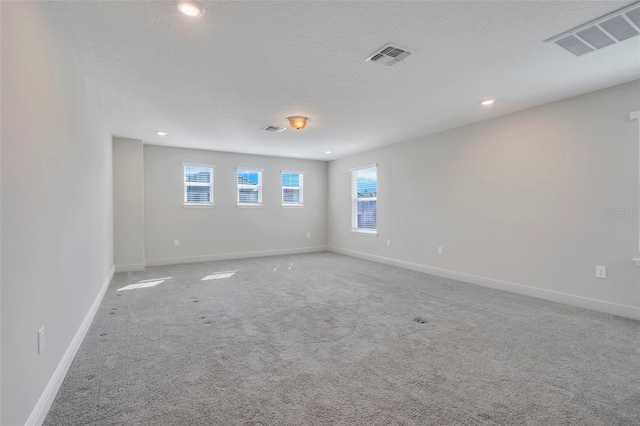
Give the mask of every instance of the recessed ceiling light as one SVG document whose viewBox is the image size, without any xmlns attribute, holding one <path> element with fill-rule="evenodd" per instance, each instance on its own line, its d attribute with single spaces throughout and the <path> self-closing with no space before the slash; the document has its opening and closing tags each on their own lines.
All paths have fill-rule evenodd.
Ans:
<svg viewBox="0 0 640 426">
<path fill-rule="evenodd" d="M 482 105 L 487 106 L 492 105 L 495 101 L 495 99 L 491 98 L 490 99 L 486 99 L 482 101 L 481 102 Z"/>
<path fill-rule="evenodd" d="M 333 152 L 329 150 L 328 150 L 324 152 L 326 153 L 324 154 L 330 154 Z"/>
<path fill-rule="evenodd" d="M 160 136 L 164 136 L 168 135 L 168 132 L 162 131 L 157 131 L 156 134 Z"/>
<path fill-rule="evenodd" d="M 190 17 L 200 17 L 204 15 L 205 11 L 204 6 L 197 1 L 193 0 L 181 0 L 178 4 L 178 10 L 183 14 Z"/>
</svg>

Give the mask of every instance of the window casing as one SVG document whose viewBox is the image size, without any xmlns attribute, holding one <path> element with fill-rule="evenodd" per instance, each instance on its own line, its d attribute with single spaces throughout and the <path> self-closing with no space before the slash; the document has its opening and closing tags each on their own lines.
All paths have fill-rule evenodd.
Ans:
<svg viewBox="0 0 640 426">
<path fill-rule="evenodd" d="M 237 206 L 262 206 L 262 170 L 258 169 L 242 168 L 237 168 Z"/>
<path fill-rule="evenodd" d="M 281 171 L 281 198 L 282 206 L 300 207 L 304 205 L 303 194 L 303 181 L 304 175 L 302 172 L 286 171 Z"/>
<path fill-rule="evenodd" d="M 183 202 L 185 206 L 214 206 L 214 166 L 209 165 L 191 164 L 183 164 L 183 169 L 184 191 Z"/>
<path fill-rule="evenodd" d="M 357 232 L 373 234 L 377 234 L 377 164 L 351 169 L 352 216 L 352 231 Z"/>
<path fill-rule="evenodd" d="M 640 110 L 630 113 L 630 119 L 633 120 L 637 120 L 638 124 L 639 136 L 638 140 L 639 144 L 639 149 L 640 147 Z M 640 267 L 640 254 L 637 258 L 633 258 L 634 263 L 639 267 Z M 640 210 L 636 211 L 638 212 L 635 212 L 638 217 L 640 217 L 640 213 L 639 215 Z M 640 231 L 639 233 L 639 254 L 640 252 Z M 639 172 L 640 170 L 640 155 L 639 157 Z M 640 181 L 639 179 L 639 183 L 640 185 Z M 640 205 L 639 203 L 639 207 L 640 209 Z M 639 175 L 640 177 L 640 172 Z"/>
</svg>

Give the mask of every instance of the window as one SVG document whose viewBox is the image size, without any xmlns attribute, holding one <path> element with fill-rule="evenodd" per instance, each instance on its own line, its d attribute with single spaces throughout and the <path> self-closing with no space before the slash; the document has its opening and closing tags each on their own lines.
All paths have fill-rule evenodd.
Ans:
<svg viewBox="0 0 640 426">
<path fill-rule="evenodd" d="M 238 206 L 262 206 L 262 170 L 254 169 L 245 169 L 237 168 L 237 202 Z"/>
<path fill-rule="evenodd" d="M 352 210 L 352 230 L 358 232 L 377 234 L 377 165 L 372 165 L 351 170 Z"/>
<path fill-rule="evenodd" d="M 213 173 L 214 167 L 206 165 L 184 164 L 184 206 L 213 206 Z"/>
<path fill-rule="evenodd" d="M 282 206 L 303 206 L 303 173 L 299 172 L 282 171 L 281 176 L 282 198 Z"/>
<path fill-rule="evenodd" d="M 640 134 L 640 110 L 636 111 L 635 111 L 630 114 L 630 119 L 633 120 L 638 120 L 639 127 L 638 128 Z M 640 256 L 637 256 L 639 257 L 633 259 L 636 265 L 640 267 Z M 639 214 L 636 210 L 635 214 L 640 217 L 640 212 Z M 639 242 L 640 240 L 640 232 L 639 234 Z M 639 252 L 640 250 L 640 242 L 639 244 Z M 639 138 L 639 144 L 640 142 L 640 136 Z M 640 169 L 640 165 L 639 163 L 639 167 Z"/>
</svg>

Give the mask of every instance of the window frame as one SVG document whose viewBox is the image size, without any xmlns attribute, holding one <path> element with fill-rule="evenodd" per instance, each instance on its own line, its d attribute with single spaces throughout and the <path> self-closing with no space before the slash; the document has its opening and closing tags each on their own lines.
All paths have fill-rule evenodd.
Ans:
<svg viewBox="0 0 640 426">
<path fill-rule="evenodd" d="M 304 172 L 287 170 L 281 170 L 280 178 L 281 194 L 281 206 L 284 208 L 299 208 L 304 207 Z M 287 186 L 282 185 L 282 178 L 284 174 L 298 174 L 299 184 L 297 187 Z M 284 195 L 285 189 L 299 189 L 299 202 L 285 202 Z"/>
<path fill-rule="evenodd" d="M 188 208 L 205 208 L 214 207 L 215 181 L 214 177 L 215 165 L 195 163 L 183 163 L 182 166 L 183 192 L 183 207 Z M 209 186 L 209 196 L 210 202 L 187 202 L 187 189 L 188 185 L 195 186 Z M 208 184 L 203 184 L 196 182 L 187 182 L 186 175 L 187 167 L 193 167 L 206 168 L 210 170 L 210 180 Z"/>
<path fill-rule="evenodd" d="M 640 110 L 638 110 L 630 113 L 630 120 L 637 120 L 638 136 L 638 145 L 640 149 Z M 632 259 L 636 266 L 640 267 L 640 255 L 636 258 Z M 639 156 L 639 161 L 638 165 L 639 171 L 639 186 L 640 184 L 640 153 Z M 640 254 L 640 232 L 639 234 L 639 247 L 638 249 Z M 639 200 L 639 209 L 640 207 L 640 198 Z"/>
<path fill-rule="evenodd" d="M 378 206 L 377 202 L 378 182 L 378 164 L 376 163 L 350 169 L 351 201 L 352 206 L 351 207 L 352 212 L 351 223 L 351 232 L 357 234 L 374 236 L 378 236 L 377 218 Z M 358 198 L 357 187 L 357 179 L 355 174 L 360 171 L 371 168 L 375 168 L 376 178 L 376 197 L 364 198 Z M 358 203 L 364 201 L 376 201 L 376 229 L 366 228 L 358 228 Z"/>
<path fill-rule="evenodd" d="M 263 175 L 264 169 L 252 167 L 242 167 L 238 166 L 235 171 L 236 193 L 236 203 L 237 207 L 242 208 L 246 207 L 251 208 L 258 208 L 263 206 Z M 258 190 L 258 201 L 249 203 L 240 201 L 240 191 L 241 187 L 238 181 L 238 176 L 240 172 L 251 173 L 258 173 L 258 182 L 256 186 Z"/>
</svg>

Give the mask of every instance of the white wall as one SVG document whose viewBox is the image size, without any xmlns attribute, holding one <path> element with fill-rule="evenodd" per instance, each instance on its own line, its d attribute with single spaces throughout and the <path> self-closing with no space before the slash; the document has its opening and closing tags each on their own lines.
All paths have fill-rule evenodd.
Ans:
<svg viewBox="0 0 640 426">
<path fill-rule="evenodd" d="M 2 172 L 1 174 L 2 166 L 1 168 L 2 137 L 2 133 L 0 130 L 0 423 L 2 418 L 2 367 L 2 337 L 1 339 L 2 331 L 2 317 L 1 312 L 2 300 L 1 296 L 2 292 L 2 282 L 1 259 L 2 259 L 1 252 L 1 243 L 2 239 L 1 232 L 1 227 L 2 219 L 1 221 L 2 203 L 1 204 L 2 196 L 1 186 L 2 178 L 1 180 Z M 2 129 L 2 102 L 0 102 L 0 129 Z M 0 27 L 1 29 L 2 15 L 2 7 L 0 3 Z M 2 86 L 0 83 L 0 99 L 2 99 Z M 0 53 L 2 48 L 0 45 Z M 0 62 L 1 64 L 1 57 Z"/>
<path fill-rule="evenodd" d="M 145 253 L 147 265 L 169 263 L 199 261 L 229 257 L 288 253 L 324 249 L 326 245 L 327 162 L 166 147 L 144 145 L 145 232 Z M 214 194 L 215 208 L 183 208 L 183 163 L 209 164 L 214 166 Z M 263 208 L 238 208 L 236 204 L 237 166 L 263 169 Z M 304 208 L 281 208 L 280 170 L 304 171 Z M 174 238 L 181 242 L 178 247 L 173 246 Z"/>
<path fill-rule="evenodd" d="M 114 205 L 114 262 L 116 266 L 116 272 L 144 270 L 144 209 L 143 144 L 141 140 L 119 138 L 113 137 L 113 183 Z"/>
<path fill-rule="evenodd" d="M 329 245 L 346 253 L 400 260 L 414 266 L 422 265 L 465 274 L 470 278 L 480 277 L 632 307 L 640 308 L 640 270 L 631 260 L 638 252 L 638 180 L 638 123 L 629 120 L 629 113 L 640 107 L 640 81 L 629 83 L 331 162 L 329 166 Z M 379 163 L 378 212 L 378 238 L 350 234 L 350 167 Z M 608 279 L 595 278 L 595 265 L 608 266 Z M 607 216 L 606 210 L 633 212 L 619 217 Z M 437 255 L 437 246 L 444 246 L 444 255 Z M 385 247 L 388 239 L 392 240 L 391 247 Z"/>
<path fill-rule="evenodd" d="M 30 416 L 65 355 L 112 269 L 113 225 L 112 204 L 111 140 L 69 52 L 52 27 L 48 2 L 2 2 L 1 41 L 2 138 L 1 157 L 2 299 L 1 303 L 2 375 L 2 416 L 0 423 L 4 425 L 23 425 Z M 46 349 L 39 356 L 37 350 L 37 331 L 43 325 L 46 333 Z"/>
</svg>

